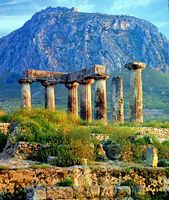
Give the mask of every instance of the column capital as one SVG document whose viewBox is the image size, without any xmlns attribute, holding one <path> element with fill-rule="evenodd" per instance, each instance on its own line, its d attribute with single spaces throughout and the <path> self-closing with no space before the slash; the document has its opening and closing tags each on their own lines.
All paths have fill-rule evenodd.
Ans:
<svg viewBox="0 0 169 200">
<path fill-rule="evenodd" d="M 54 86 L 56 84 L 54 82 L 48 81 L 41 81 L 41 84 L 45 87 Z"/>
<path fill-rule="evenodd" d="M 74 88 L 79 86 L 79 83 L 77 82 L 69 82 L 71 83 L 66 83 L 65 86 L 69 89 Z"/>
<path fill-rule="evenodd" d="M 106 80 L 110 77 L 106 74 L 102 74 L 104 75 L 99 75 L 94 77 L 95 80 Z"/>
<path fill-rule="evenodd" d="M 25 78 L 21 78 L 23 79 L 19 79 L 18 82 L 19 84 L 23 84 L 27 83 L 31 84 L 33 81 L 31 79 Z"/>
<path fill-rule="evenodd" d="M 79 81 L 78 80 L 79 84 L 86 85 L 92 85 L 94 82 L 95 81 L 94 78 L 90 78 L 92 79 L 84 79 Z"/>
<path fill-rule="evenodd" d="M 135 62 L 131 62 L 125 65 L 125 69 L 126 68 L 131 71 L 134 71 L 139 69 L 144 70 L 146 68 L 146 64 L 142 62 L 133 61 Z"/>
</svg>

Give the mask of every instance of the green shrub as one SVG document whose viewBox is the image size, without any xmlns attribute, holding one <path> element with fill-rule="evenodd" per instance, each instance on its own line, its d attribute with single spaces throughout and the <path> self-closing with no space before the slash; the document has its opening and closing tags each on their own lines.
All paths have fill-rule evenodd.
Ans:
<svg viewBox="0 0 169 200">
<path fill-rule="evenodd" d="M 2 152 L 7 142 L 7 137 L 4 133 L 0 132 L 0 152 Z"/>
<path fill-rule="evenodd" d="M 61 133 L 61 132 L 57 134 L 52 142 L 48 143 L 49 147 L 41 149 L 37 154 L 37 159 L 42 162 L 47 162 L 47 157 L 50 156 L 56 156 L 56 161 L 55 165 L 60 166 L 69 166 L 78 164 L 82 164 L 83 158 L 91 160 L 94 158 L 94 149 L 95 148 L 90 145 L 95 142 L 94 141 L 91 136 L 91 133 L 87 128 L 83 127 L 76 127 L 67 133 Z"/>
<path fill-rule="evenodd" d="M 69 177 L 64 180 L 58 183 L 57 186 L 64 187 L 73 187 L 74 185 L 74 180 L 70 177 Z"/>
</svg>

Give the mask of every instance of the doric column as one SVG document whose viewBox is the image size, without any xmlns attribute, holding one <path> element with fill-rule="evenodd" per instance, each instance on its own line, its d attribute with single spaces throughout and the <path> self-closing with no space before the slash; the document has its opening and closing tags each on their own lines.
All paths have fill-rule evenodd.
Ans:
<svg viewBox="0 0 169 200">
<path fill-rule="evenodd" d="M 31 80 L 27 79 L 21 79 L 18 81 L 21 85 L 21 108 L 31 108 L 31 95 L 30 84 L 32 83 Z"/>
<path fill-rule="evenodd" d="M 123 123 L 124 121 L 124 109 L 123 92 L 123 82 L 122 78 L 118 76 L 119 77 L 114 77 L 112 80 L 111 86 L 112 90 L 111 101 L 111 107 L 112 121 L 114 122 L 118 122 Z"/>
<path fill-rule="evenodd" d="M 64 85 L 68 88 L 68 100 L 67 105 L 68 109 L 68 113 L 72 113 L 73 115 L 78 117 L 78 85 L 80 85 L 76 82 L 71 82 L 73 83 L 68 83 Z"/>
<path fill-rule="evenodd" d="M 50 110 L 53 111 L 55 110 L 55 98 L 54 87 L 54 83 L 52 82 L 45 81 L 41 84 L 45 87 L 45 108 Z"/>
<path fill-rule="evenodd" d="M 94 79 L 86 79 L 88 80 L 83 80 L 79 82 L 81 85 L 81 94 L 80 101 L 81 99 L 80 106 L 80 115 L 81 119 L 91 121 L 92 119 L 92 110 L 91 93 L 91 86 L 94 82 Z"/>
<path fill-rule="evenodd" d="M 130 86 L 131 93 L 130 96 L 130 105 L 129 110 L 130 108 L 129 116 L 129 120 L 132 122 L 143 123 L 143 110 L 142 93 L 142 70 L 145 69 L 146 65 L 145 63 L 139 62 L 134 62 L 127 64 L 125 67 L 131 71 Z"/>
<path fill-rule="evenodd" d="M 95 91 L 95 119 L 98 120 L 104 120 L 102 121 L 107 122 L 107 108 L 106 91 L 106 80 L 110 77 L 106 75 L 103 76 L 101 76 L 96 79 L 97 81 L 96 80 Z"/>
</svg>

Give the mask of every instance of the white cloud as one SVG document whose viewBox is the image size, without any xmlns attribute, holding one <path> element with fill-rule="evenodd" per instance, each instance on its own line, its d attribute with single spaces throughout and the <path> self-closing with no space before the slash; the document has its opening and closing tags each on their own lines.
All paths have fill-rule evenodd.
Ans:
<svg viewBox="0 0 169 200">
<path fill-rule="evenodd" d="M 29 3 L 27 2 L 32 3 L 28 0 L 9 0 L 11 1 L 7 0 L 6 1 L 0 2 L 0 6 L 10 6 L 19 4 L 23 3 L 21 4 L 25 3 Z"/>
</svg>

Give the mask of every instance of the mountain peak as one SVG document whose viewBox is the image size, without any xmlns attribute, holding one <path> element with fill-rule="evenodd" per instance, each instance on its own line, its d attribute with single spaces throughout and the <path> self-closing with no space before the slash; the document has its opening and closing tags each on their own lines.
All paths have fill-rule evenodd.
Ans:
<svg viewBox="0 0 169 200">
<path fill-rule="evenodd" d="M 127 63 L 136 60 L 144 62 L 150 67 L 159 68 L 168 73 L 169 67 L 169 42 L 158 30 L 155 26 L 148 21 L 129 16 L 121 15 L 110 15 L 95 13 L 80 13 L 77 8 L 56 7 L 58 8 L 49 7 L 35 14 L 23 27 L 0 39 L 0 73 L 7 71 L 20 72 L 29 68 L 57 71 L 75 71 L 86 67 L 90 67 L 95 64 L 106 65 L 109 72 L 116 68 L 121 69 Z"/>
</svg>

